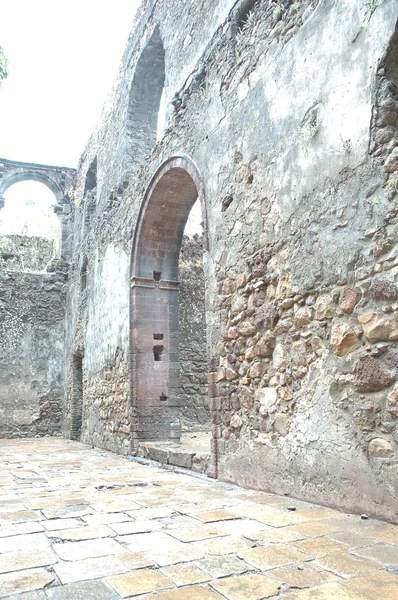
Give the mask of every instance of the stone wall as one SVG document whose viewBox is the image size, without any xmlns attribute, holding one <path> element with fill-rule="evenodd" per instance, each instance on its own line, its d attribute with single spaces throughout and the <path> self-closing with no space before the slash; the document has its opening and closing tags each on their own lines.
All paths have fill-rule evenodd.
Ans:
<svg viewBox="0 0 398 600">
<path fill-rule="evenodd" d="M 180 1 L 144 1 L 127 46 L 116 84 L 105 108 L 104 119 L 91 138 L 80 165 L 75 195 L 83 200 L 73 208 L 74 249 L 67 308 L 66 364 L 71 366 L 74 353 L 83 351 L 84 440 L 124 452 L 128 446 L 127 422 L 135 429 L 136 412 L 129 417 L 122 388 L 131 375 L 128 357 L 137 350 L 136 323 L 131 314 L 131 258 L 157 174 L 174 158 L 178 156 L 170 210 L 177 210 L 176 194 L 184 192 L 178 177 L 191 163 L 200 175 L 195 184 L 206 209 L 204 267 L 206 286 L 206 330 L 210 370 L 208 375 L 212 429 L 212 474 L 228 481 L 387 518 L 395 518 L 398 508 L 396 485 L 398 474 L 396 419 L 396 278 L 397 208 L 395 156 L 396 30 L 398 7 L 394 0 L 372 3 L 367 0 L 276 1 L 251 3 L 228 0 L 187 0 L 182 11 Z M 131 86 L 139 85 L 143 51 L 145 64 L 164 59 L 168 125 L 163 137 L 151 150 L 143 146 L 131 120 L 130 100 L 145 102 L 145 95 L 135 94 Z M 81 312 L 81 269 L 83 256 L 89 262 L 85 309 Z M 88 173 L 95 162 L 97 186 L 84 196 Z M 126 362 L 126 381 L 120 379 L 115 356 Z M 158 196 L 160 212 L 170 199 Z M 181 294 L 181 315 L 189 306 Z M 145 91 L 157 98 L 159 89 Z M 87 209 L 91 216 L 89 226 L 84 216 Z"/>
<path fill-rule="evenodd" d="M 184 237 L 181 250 L 179 265 L 180 290 L 179 317 L 180 401 L 181 424 L 183 430 L 198 431 L 210 431 L 210 413 L 207 389 L 207 362 L 205 304 L 205 284 L 203 264 L 203 239 L 196 236 L 192 238 Z"/>
<path fill-rule="evenodd" d="M 118 348 L 114 360 L 105 366 L 102 372 L 91 376 L 85 383 L 84 390 L 83 413 L 81 441 L 89 443 L 122 454 L 130 453 L 131 417 L 129 407 L 129 385 L 126 360 L 122 351 Z"/>
<path fill-rule="evenodd" d="M 66 294 L 65 274 L 59 272 L 39 274 L 7 271 L 1 270 L 0 278 L 0 437 L 7 438 L 60 434 L 64 385 L 63 381 L 64 323 L 65 298 Z M 25 240 L 29 245 L 29 237 Z"/>
<path fill-rule="evenodd" d="M 46 238 L 36 237 L 30 237 L 19 235 L 0 235 L 0 269 L 8 271 L 38 272 L 47 270 L 54 256 L 54 243 L 50 240 Z"/>
</svg>

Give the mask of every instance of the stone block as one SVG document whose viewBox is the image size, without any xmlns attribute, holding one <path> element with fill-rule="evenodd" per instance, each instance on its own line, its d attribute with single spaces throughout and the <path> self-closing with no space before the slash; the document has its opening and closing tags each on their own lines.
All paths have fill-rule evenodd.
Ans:
<svg viewBox="0 0 398 600">
<path fill-rule="evenodd" d="M 358 319 L 361 324 L 366 337 L 369 342 L 373 343 L 385 341 L 392 341 L 398 339 L 398 322 L 394 319 L 386 318 L 382 313 L 374 312 L 369 313 L 365 313 L 359 316 Z"/>
<path fill-rule="evenodd" d="M 390 458 L 394 456 L 395 452 L 391 444 L 386 440 L 382 438 L 374 438 L 369 444 L 369 454 L 374 457 L 379 458 Z"/>
<path fill-rule="evenodd" d="M 118 600 L 119 596 L 107 586 L 104 582 L 98 581 L 86 581 L 75 583 L 60 587 L 47 588 L 46 593 L 49 600 Z"/>
<path fill-rule="evenodd" d="M 122 598 L 139 595 L 162 590 L 173 587 L 173 584 L 165 577 L 161 573 L 154 570 L 149 570 L 145 569 L 136 572 L 128 573 L 112 576 L 107 579 L 108 582 Z"/>
<path fill-rule="evenodd" d="M 42 568 L 37 568 L 33 569 L 24 569 L 24 570 L 0 575 L 0 591 L 1 597 L 8 595 L 20 594 L 24 592 L 28 592 L 34 590 L 40 590 L 44 588 L 54 581 L 55 576 Z"/>
<path fill-rule="evenodd" d="M 221 580 L 211 583 L 211 586 L 217 591 L 230 600 L 262 600 L 269 597 L 277 595 L 280 587 L 276 582 L 264 575 L 258 574 L 249 574 L 233 577 L 227 577 Z"/>
</svg>

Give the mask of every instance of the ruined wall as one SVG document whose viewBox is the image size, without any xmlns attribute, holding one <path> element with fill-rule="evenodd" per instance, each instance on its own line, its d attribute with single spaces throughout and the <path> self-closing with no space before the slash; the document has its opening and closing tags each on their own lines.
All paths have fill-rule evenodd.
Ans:
<svg viewBox="0 0 398 600">
<path fill-rule="evenodd" d="M 49 265 L 54 256 L 54 243 L 50 240 L 46 238 L 36 237 L 28 237 L 20 235 L 0 235 L 0 269 L 5 270 L 32 272 L 45 271 Z"/>
<path fill-rule="evenodd" d="M 52 242 L 44 239 L 18 236 L 1 236 L 2 258 L 0 272 L 0 437 L 8 438 L 60 434 L 64 388 L 63 378 L 64 326 L 66 287 L 66 275 L 62 272 L 45 272 L 43 268 L 52 256 Z"/>
<path fill-rule="evenodd" d="M 75 231 L 67 323 L 67 365 L 76 348 L 84 349 L 84 382 L 120 395 L 100 412 L 99 395 L 85 392 L 85 441 L 128 452 L 129 436 L 122 431 L 128 410 L 122 388 L 130 376 L 128 363 L 121 381 L 115 357 L 125 361 L 130 352 L 130 259 L 139 211 L 154 172 L 173 155 L 188 157 L 200 172 L 207 206 L 209 249 L 204 252 L 207 337 L 210 354 L 209 392 L 212 423 L 212 473 L 225 480 L 392 519 L 397 515 L 396 359 L 396 246 L 395 123 L 379 119 L 395 119 L 395 32 L 398 10 L 395 0 L 371 3 L 366 0 L 260 1 L 245 15 L 246 3 L 220 0 L 176 2 L 143 2 L 138 22 L 130 38 L 116 85 L 106 107 L 103 122 L 93 135 L 83 157 L 77 179 L 76 197 L 84 196 L 86 174 L 96 158 L 97 171 L 96 206 L 87 232 L 81 234 L 87 196 L 72 214 Z M 163 41 L 168 119 L 166 133 L 150 154 L 133 165 L 123 159 L 126 144 L 135 142 L 126 120 L 137 63 L 157 27 Z M 81 257 L 87 256 L 91 281 L 87 288 L 87 319 L 79 319 Z"/>
<path fill-rule="evenodd" d="M 179 397 L 182 429 L 196 431 L 210 431 L 210 411 L 207 390 L 207 362 L 205 307 L 205 282 L 203 264 L 203 239 L 196 235 L 195 238 L 184 237 L 181 250 L 179 265 L 180 291 L 179 318 L 179 349 L 180 371 L 180 393 Z"/>
</svg>

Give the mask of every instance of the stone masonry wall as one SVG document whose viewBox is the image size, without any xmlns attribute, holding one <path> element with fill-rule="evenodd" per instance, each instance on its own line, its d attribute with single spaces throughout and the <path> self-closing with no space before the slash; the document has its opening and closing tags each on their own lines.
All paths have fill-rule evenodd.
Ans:
<svg viewBox="0 0 398 600">
<path fill-rule="evenodd" d="M 205 307 L 205 282 L 203 264 L 203 240 L 197 236 L 193 238 L 184 237 L 181 250 L 179 265 L 180 290 L 179 319 L 180 399 L 180 407 L 182 426 L 183 430 L 200 431 L 210 431 L 210 413 L 207 389 L 207 361 Z"/>
<path fill-rule="evenodd" d="M 0 238 L 0 268 L 9 271 L 39 272 L 46 270 L 54 256 L 54 245 L 52 241 L 46 238 L 36 237 L 30 237 L 19 235 L 2 235 Z"/>
<path fill-rule="evenodd" d="M 129 454 L 130 428 L 129 393 L 129 384 L 126 361 L 122 351 L 118 349 L 115 356 L 114 360 L 106 365 L 102 372 L 91 376 L 85 384 L 84 388 L 83 423 L 81 441 L 86 442 L 123 454 Z"/>
<path fill-rule="evenodd" d="M 130 320 L 131 260 L 133 242 L 146 193 L 157 170 L 174 156 L 184 156 L 199 171 L 207 210 L 208 249 L 203 253 L 206 288 L 206 330 L 211 369 L 208 375 L 212 431 L 212 474 L 228 481 L 395 520 L 397 515 L 398 445 L 396 424 L 397 282 L 397 198 L 395 180 L 395 122 L 395 107 L 397 3 L 393 0 L 371 3 L 367 0 L 274 1 L 250 3 L 222 0 L 178 1 L 144 1 L 124 55 L 118 78 L 105 108 L 103 122 L 93 134 L 80 164 L 75 195 L 83 197 L 88 170 L 95 161 L 98 184 L 89 227 L 82 228 L 88 197 L 73 209 L 74 251 L 67 307 L 66 366 L 76 350 L 84 350 L 84 440 L 125 452 L 129 434 L 111 428 L 127 426 L 125 400 L 119 405 L 125 378 L 117 372 L 115 356 L 126 362 L 134 339 L 134 323 Z M 125 136 L 130 93 L 138 60 L 153 35 L 163 40 L 168 120 L 165 134 L 149 155 L 132 165 L 123 159 L 123 149 L 135 136 Z M 87 311 L 82 317 L 80 271 L 84 255 L 88 260 Z M 108 396 L 119 393 L 107 406 L 101 390 Z"/>
<path fill-rule="evenodd" d="M 1 239 L 3 248 L 12 248 L 13 258 L 6 261 L 7 265 L 13 265 L 15 270 L 0 269 L 0 437 L 7 438 L 59 434 L 62 420 L 62 407 L 64 387 L 62 373 L 66 287 L 66 278 L 63 272 L 25 272 L 18 269 L 22 265 L 33 271 L 41 270 L 51 253 L 52 244 L 39 238 L 23 238 L 19 236 L 10 236 L 9 241 L 5 235 Z"/>
</svg>

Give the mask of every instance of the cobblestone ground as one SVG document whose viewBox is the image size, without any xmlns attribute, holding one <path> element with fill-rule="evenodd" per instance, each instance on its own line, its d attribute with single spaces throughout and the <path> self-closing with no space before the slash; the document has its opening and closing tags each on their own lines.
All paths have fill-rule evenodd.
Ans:
<svg viewBox="0 0 398 600">
<path fill-rule="evenodd" d="M 30 600 L 113 600 L 132 597 L 159 600 L 254 600 L 282 597 L 286 600 L 398 600 L 398 526 L 342 513 L 322 507 L 269 494 L 256 492 L 202 478 L 196 478 L 151 466 L 143 466 L 112 454 L 66 440 L 65 439 L 1 440 L 0 445 L 0 597 Z"/>
</svg>

